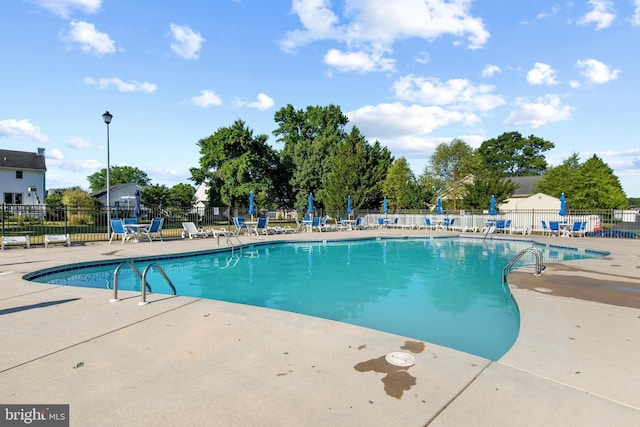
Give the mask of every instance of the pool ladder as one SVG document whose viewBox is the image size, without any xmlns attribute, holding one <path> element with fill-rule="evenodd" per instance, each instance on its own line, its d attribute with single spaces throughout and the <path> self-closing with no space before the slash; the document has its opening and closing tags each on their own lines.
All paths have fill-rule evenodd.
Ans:
<svg viewBox="0 0 640 427">
<path fill-rule="evenodd" d="M 505 266 L 502 271 L 502 286 L 504 287 L 506 282 L 506 278 L 512 267 L 521 257 L 528 253 L 533 254 L 536 260 L 535 272 L 534 275 L 539 276 L 544 270 L 546 268 L 543 263 L 543 255 L 541 250 L 533 247 L 525 249 L 521 251 L 512 258 Z"/>
<path fill-rule="evenodd" d="M 118 289 L 118 275 L 121 269 L 126 266 L 130 267 L 142 282 L 141 291 L 141 300 L 137 305 L 144 305 L 148 303 L 146 300 L 146 291 L 152 292 L 151 288 L 147 281 L 146 277 L 151 268 L 154 267 L 162 275 L 173 291 L 173 295 L 176 295 L 176 290 L 173 284 L 161 267 L 156 263 L 151 263 L 144 269 L 142 275 L 131 261 L 126 261 L 119 264 L 114 271 L 114 277 L 113 281 L 114 285 L 114 296 L 109 302 L 116 302 L 121 300 L 117 297 Z"/>
</svg>

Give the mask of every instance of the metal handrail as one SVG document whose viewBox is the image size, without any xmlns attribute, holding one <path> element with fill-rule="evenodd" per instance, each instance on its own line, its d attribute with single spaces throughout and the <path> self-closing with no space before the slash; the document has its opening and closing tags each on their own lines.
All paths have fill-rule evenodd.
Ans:
<svg viewBox="0 0 640 427">
<path fill-rule="evenodd" d="M 113 281 L 114 285 L 113 287 L 114 291 L 114 297 L 109 302 L 116 302 L 121 300 L 117 297 L 118 290 L 118 274 L 121 268 L 125 266 L 129 266 L 132 270 L 138 277 L 142 282 L 142 275 L 134 265 L 131 261 L 126 261 L 119 264 L 114 271 L 114 277 Z"/>
<path fill-rule="evenodd" d="M 144 270 L 142 274 L 142 283 L 141 302 L 138 303 L 138 305 L 144 305 L 148 303 L 146 300 L 146 287 L 147 289 L 146 276 L 149 271 L 150 271 L 151 267 L 155 267 L 161 274 L 167 282 L 173 291 L 173 295 L 176 295 L 176 290 L 174 286 L 171 281 L 161 267 L 161 266 L 156 263 L 150 263 Z M 151 293 L 151 289 L 149 288 L 149 289 Z"/>
<path fill-rule="evenodd" d="M 521 257 L 527 253 L 532 253 L 536 260 L 536 270 L 535 275 L 538 276 L 544 271 L 545 267 L 543 263 L 543 255 L 541 250 L 533 247 L 525 249 L 521 251 L 512 258 L 505 266 L 502 271 L 502 285 L 505 285 L 506 278 L 511 268 Z"/>
</svg>

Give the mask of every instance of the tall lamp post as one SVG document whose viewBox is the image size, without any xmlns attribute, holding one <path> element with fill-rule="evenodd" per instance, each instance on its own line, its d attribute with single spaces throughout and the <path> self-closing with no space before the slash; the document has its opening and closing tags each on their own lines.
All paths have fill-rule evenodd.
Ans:
<svg viewBox="0 0 640 427">
<path fill-rule="evenodd" d="M 107 126 L 107 155 L 106 178 L 106 193 L 107 215 L 107 238 L 110 239 L 111 237 L 111 225 L 110 221 L 111 217 L 110 202 L 110 159 L 109 136 L 109 125 L 111 121 L 113 116 L 107 110 L 102 116 L 103 119 Z"/>
</svg>

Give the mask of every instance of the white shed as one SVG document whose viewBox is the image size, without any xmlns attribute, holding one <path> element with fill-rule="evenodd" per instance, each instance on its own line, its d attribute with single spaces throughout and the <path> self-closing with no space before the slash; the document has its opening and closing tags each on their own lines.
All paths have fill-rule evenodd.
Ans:
<svg viewBox="0 0 640 427">
<path fill-rule="evenodd" d="M 499 205 L 500 212 L 508 212 L 522 210 L 560 210 L 560 199 L 542 193 L 538 193 L 525 198 L 509 198 L 503 203 Z"/>
</svg>

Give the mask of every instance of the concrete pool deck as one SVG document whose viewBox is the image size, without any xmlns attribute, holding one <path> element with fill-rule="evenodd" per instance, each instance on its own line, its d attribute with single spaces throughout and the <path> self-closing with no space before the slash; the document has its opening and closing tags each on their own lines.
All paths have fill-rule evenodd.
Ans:
<svg viewBox="0 0 640 427">
<path fill-rule="evenodd" d="M 549 264 L 540 278 L 517 270 L 509 275 L 510 288 L 520 308 L 521 330 L 512 350 L 496 362 L 429 343 L 332 321 L 262 308 L 179 296 L 148 294 L 149 305 L 139 306 L 140 294 L 121 291 L 122 302 L 111 303 L 112 291 L 40 284 L 22 280 L 23 274 L 56 265 L 212 249 L 219 247 L 215 238 L 126 244 L 100 242 L 64 247 L 8 248 L 0 254 L 0 404 L 69 404 L 71 426 L 194 426 L 198 425 L 411 426 L 640 426 L 640 240 L 585 238 L 532 237 L 536 242 L 606 251 L 612 253 L 605 258 Z M 342 239 L 382 236 L 429 236 L 458 234 L 394 229 L 252 237 L 240 236 L 243 243 L 271 240 Z M 395 368 L 384 360 L 385 355 L 398 350 L 415 356 L 415 366 Z"/>
</svg>

